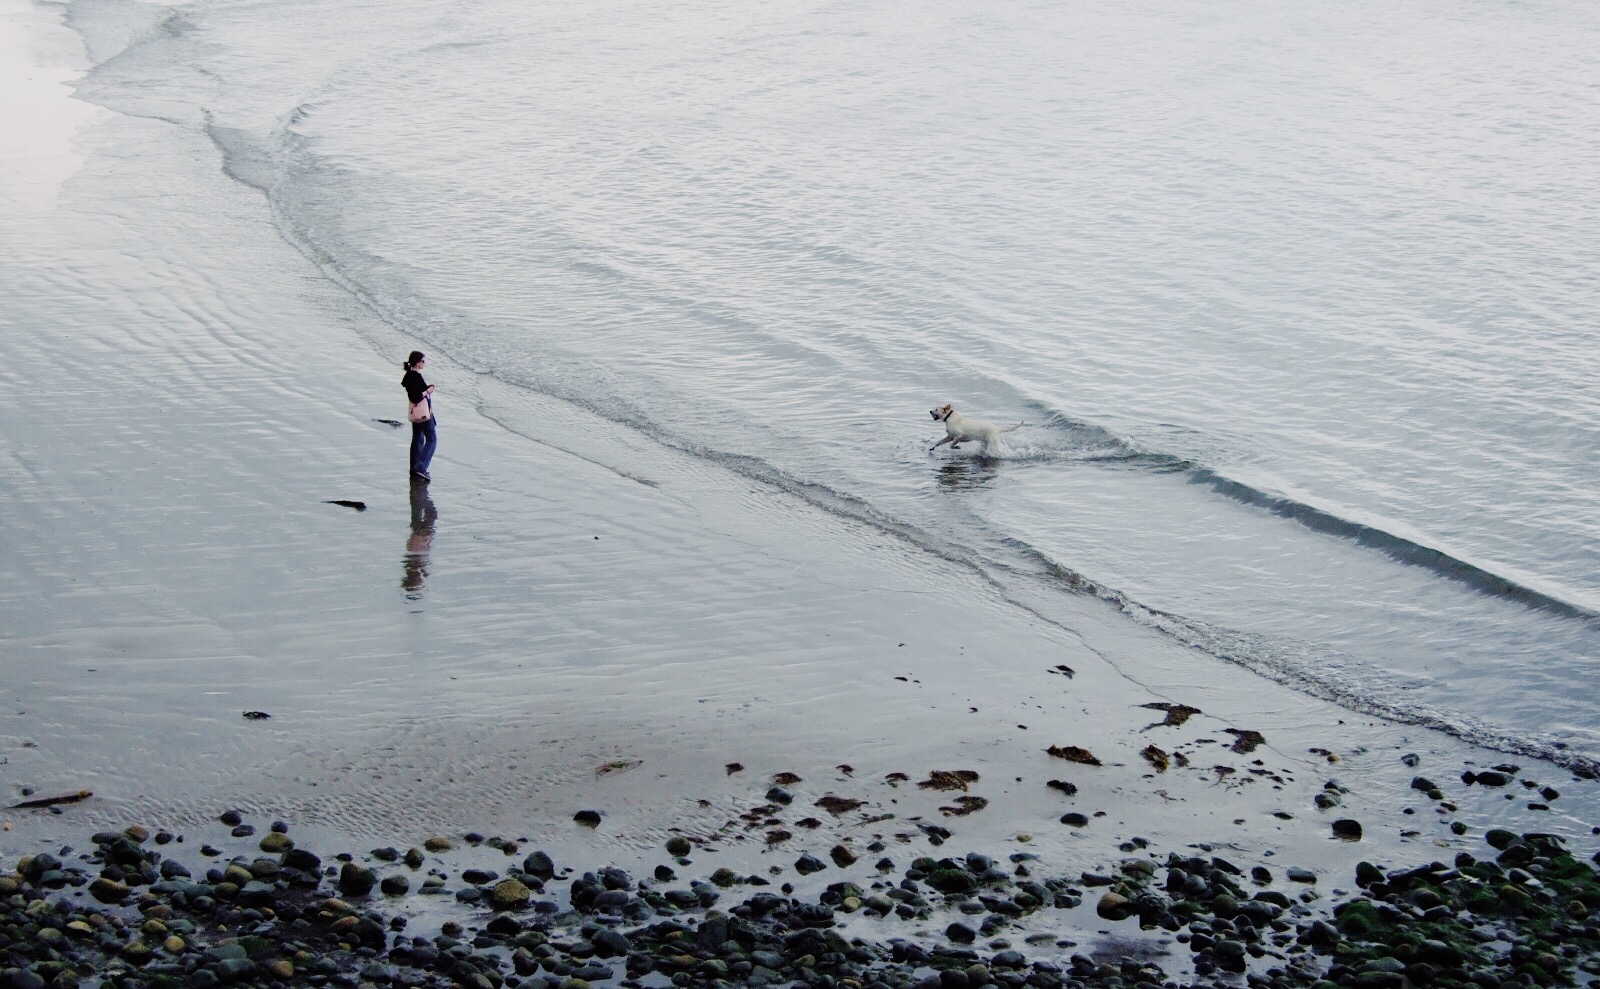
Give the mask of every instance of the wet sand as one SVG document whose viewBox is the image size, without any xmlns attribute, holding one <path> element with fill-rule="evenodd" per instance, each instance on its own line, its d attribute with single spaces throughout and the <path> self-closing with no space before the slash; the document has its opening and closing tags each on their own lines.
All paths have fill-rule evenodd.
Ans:
<svg viewBox="0 0 1600 989">
<path fill-rule="evenodd" d="M 578 867 L 654 862 L 669 835 L 695 836 L 707 868 L 788 866 L 800 853 L 881 840 L 927 849 L 927 823 L 952 832 L 945 850 L 1029 851 L 1062 870 L 1100 867 L 1137 835 L 1157 849 L 1224 848 L 1240 864 L 1296 865 L 1347 877 L 1358 859 L 1398 864 L 1447 857 L 1493 824 L 1565 834 L 1586 849 L 1596 788 L 1553 767 L 1524 766 L 1523 776 L 1562 791 L 1545 811 L 1532 791 L 1462 786 L 1442 812 L 1407 787 L 1416 772 L 1451 780 L 1465 766 L 1519 761 L 1423 730 L 1374 722 L 1186 650 L 1095 599 L 1016 600 L 935 552 L 627 432 L 582 409 L 501 383 L 429 351 L 442 424 L 432 486 L 408 484 L 403 407 L 400 360 L 417 343 L 384 324 L 280 239 L 261 195 L 225 177 L 208 139 L 163 121 L 116 116 L 72 101 L 64 87 L 41 85 L 0 122 L 35 139 L 8 147 L 34 192 L 1 222 L 0 461 L 0 703 L 0 778 L 7 796 L 93 790 L 62 813 L 7 810 L 0 856 L 101 826 L 198 827 L 232 806 L 356 847 L 473 831 L 526 838 Z M 72 37 L 47 9 L 8 1 L 8 64 L 30 58 L 47 78 L 71 77 Z M 976 772 L 965 792 L 917 787 L 937 769 Z M 1336 841 L 1330 824 L 1343 817 L 1363 823 L 1362 842 Z M 767 799 L 777 773 L 795 774 L 789 805 Z M 1152 704 L 1186 705 L 1201 712 L 1174 726 Z M 1051 756 L 1050 746 L 1086 748 L 1098 767 Z M 831 796 L 863 803 L 836 813 L 817 802 Z M 594 830 L 573 823 L 581 809 L 602 814 Z M 1153 744 L 1172 760 L 1162 771 L 1143 752 Z"/>
</svg>

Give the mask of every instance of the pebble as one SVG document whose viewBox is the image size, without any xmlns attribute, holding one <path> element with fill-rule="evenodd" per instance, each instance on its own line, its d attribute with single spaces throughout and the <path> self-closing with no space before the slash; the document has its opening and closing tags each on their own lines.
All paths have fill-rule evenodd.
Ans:
<svg viewBox="0 0 1600 989">
<path fill-rule="evenodd" d="M 843 878 L 815 895 L 760 890 L 713 911 L 721 893 L 714 882 L 662 889 L 674 876 L 637 883 L 619 868 L 582 874 L 554 898 L 531 903 L 535 888 L 557 871 L 546 856 L 486 889 L 471 886 L 459 892 L 500 909 L 469 931 L 449 920 L 434 939 L 401 935 L 408 919 L 327 895 L 335 890 L 352 898 L 373 869 L 346 855 L 326 877 L 315 854 L 295 848 L 279 860 L 241 856 L 213 867 L 203 883 L 168 870 L 131 835 L 113 833 L 90 855 L 65 862 L 49 854 L 24 857 L 0 877 L 0 924 L 9 954 L 0 957 L 0 986 L 50 989 L 44 952 L 74 950 L 76 980 L 124 989 L 288 985 L 353 989 L 359 985 L 422 989 L 453 983 L 467 989 L 532 989 L 615 981 L 626 967 L 624 986 L 802 985 L 840 989 L 1061 986 L 1067 969 L 1010 947 L 1024 938 L 1023 918 L 1042 908 L 1073 909 L 1089 884 L 1097 887 L 1096 913 L 1103 924 L 1163 928 L 1192 953 L 1196 982 L 1210 984 L 1258 965 L 1275 967 L 1271 980 L 1252 973 L 1251 989 L 1310 989 L 1324 973 L 1336 985 L 1455 984 L 1490 988 L 1540 972 L 1535 984 L 1572 984 L 1578 961 L 1600 970 L 1600 928 L 1588 925 L 1589 904 L 1600 904 L 1600 880 L 1590 862 L 1573 858 L 1554 837 L 1497 830 L 1484 835 L 1481 859 L 1462 849 L 1451 865 L 1431 863 L 1385 873 L 1366 861 L 1355 866 L 1356 897 L 1332 889 L 1322 908 L 1316 890 L 1304 889 L 1297 900 L 1271 888 L 1271 873 L 1196 854 L 1133 857 L 1078 879 L 1015 876 L 978 852 L 958 858 L 919 857 L 897 878 L 892 861 L 867 890 Z M 1086 989 L 1147 989 L 1169 981 L 1151 961 L 1129 958 L 1103 965 L 1081 955 L 1071 959 L 1070 976 Z M 878 942 L 868 932 L 892 912 L 929 930 L 968 911 L 982 921 L 954 921 L 925 943 L 888 933 Z M 1027 934 L 1026 943 L 1048 953 L 1073 947 L 1046 934 Z M 45 878 L 90 887 L 88 898 L 48 890 Z M 728 890 L 769 880 L 718 870 Z M 93 897 L 95 885 L 109 894 L 122 887 L 125 906 Z M 464 868 L 463 879 L 495 881 L 492 869 Z M 1315 873 L 1289 867 L 1286 879 L 1309 885 Z M 836 926 L 856 909 L 861 916 L 847 936 Z M 1490 943 L 1512 944 L 1511 954 L 1482 954 Z M 986 959 L 971 948 L 981 937 L 993 955 Z M 442 890 L 443 871 L 424 880 Z"/>
</svg>

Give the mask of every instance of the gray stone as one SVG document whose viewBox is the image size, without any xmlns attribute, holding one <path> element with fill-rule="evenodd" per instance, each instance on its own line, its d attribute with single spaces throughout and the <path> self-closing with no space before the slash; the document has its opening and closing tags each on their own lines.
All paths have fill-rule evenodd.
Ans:
<svg viewBox="0 0 1600 989">
<path fill-rule="evenodd" d="M 542 851 L 534 851 L 524 859 L 523 868 L 524 872 L 541 880 L 547 881 L 553 878 L 556 870 L 553 862 L 549 855 Z"/>
<path fill-rule="evenodd" d="M 826 864 L 810 854 L 804 854 L 796 861 L 794 867 L 801 875 L 808 875 L 826 869 Z"/>
<path fill-rule="evenodd" d="M 603 958 L 627 954 L 631 949 L 631 944 L 628 938 L 620 932 L 607 929 L 598 932 L 589 940 L 595 949 L 596 955 Z"/>
</svg>

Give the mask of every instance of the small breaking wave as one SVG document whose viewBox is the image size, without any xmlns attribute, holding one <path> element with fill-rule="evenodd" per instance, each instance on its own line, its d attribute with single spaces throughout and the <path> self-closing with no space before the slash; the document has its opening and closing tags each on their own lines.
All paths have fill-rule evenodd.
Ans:
<svg viewBox="0 0 1600 989">
<path fill-rule="evenodd" d="M 1010 459 L 1025 462 L 1073 461 L 1107 464 L 1157 473 L 1186 475 L 1190 484 L 1204 486 L 1231 500 L 1295 522 L 1312 531 L 1341 538 L 1383 553 L 1396 562 L 1423 569 L 1484 594 L 1558 616 L 1588 622 L 1600 622 L 1600 612 L 1442 550 L 1377 526 L 1355 520 L 1286 495 L 1278 494 L 1230 477 L 1215 468 L 1181 456 L 1142 449 L 1135 441 L 1118 435 L 1105 427 L 1073 418 L 1057 411 L 1043 409 L 1042 425 L 1065 437 L 1066 446 L 1017 451 Z"/>
<path fill-rule="evenodd" d="M 1600 760 L 1571 750 L 1566 742 L 1556 737 L 1517 732 L 1461 712 L 1397 699 L 1404 694 L 1392 676 L 1328 650 L 1217 626 L 1203 621 L 1148 606 L 1065 565 L 1025 542 L 1006 538 L 1005 545 L 1024 564 L 1019 570 L 1037 575 L 1066 590 L 1108 602 L 1136 622 L 1222 660 L 1354 712 L 1439 731 L 1492 750 L 1546 760 L 1585 778 L 1600 778 Z"/>
</svg>

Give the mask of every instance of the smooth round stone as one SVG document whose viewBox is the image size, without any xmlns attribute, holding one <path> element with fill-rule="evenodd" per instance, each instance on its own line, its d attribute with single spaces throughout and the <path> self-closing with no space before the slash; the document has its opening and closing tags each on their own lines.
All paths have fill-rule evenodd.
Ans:
<svg viewBox="0 0 1600 989">
<path fill-rule="evenodd" d="M 295 843 L 285 834 L 274 831 L 264 836 L 259 843 L 260 850 L 269 854 L 281 854 L 293 848 Z"/>
<path fill-rule="evenodd" d="M 961 944 L 971 944 L 976 938 L 976 932 L 969 926 L 959 923 L 952 923 L 945 929 L 945 935 L 950 941 Z"/>
</svg>

